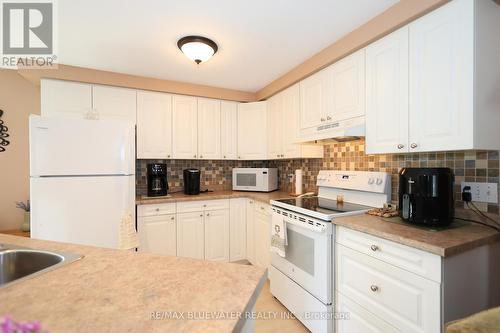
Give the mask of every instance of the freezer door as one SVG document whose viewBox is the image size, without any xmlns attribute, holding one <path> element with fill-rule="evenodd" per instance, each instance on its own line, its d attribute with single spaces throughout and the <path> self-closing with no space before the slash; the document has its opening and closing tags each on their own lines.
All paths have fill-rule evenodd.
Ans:
<svg viewBox="0 0 500 333">
<path fill-rule="evenodd" d="M 70 175 L 127 175 L 134 174 L 135 164 L 135 126 L 128 122 L 116 120 L 94 120 L 64 119 L 34 116 L 30 116 L 30 176 Z"/>
<path fill-rule="evenodd" d="M 65 242 L 111 248 L 118 248 L 120 222 L 125 214 L 131 214 L 135 222 L 135 176 L 98 176 L 96 177 L 51 177 L 31 178 L 30 186 L 31 210 L 31 237 L 39 239 Z"/>
</svg>

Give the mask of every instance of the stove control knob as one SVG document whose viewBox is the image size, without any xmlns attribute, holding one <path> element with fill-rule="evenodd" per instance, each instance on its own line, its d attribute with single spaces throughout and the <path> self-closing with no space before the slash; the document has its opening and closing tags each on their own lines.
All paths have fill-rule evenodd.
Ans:
<svg viewBox="0 0 500 333">
<path fill-rule="evenodd" d="M 382 179 L 381 178 L 377 178 L 376 183 L 377 185 L 381 185 L 382 183 Z"/>
<path fill-rule="evenodd" d="M 369 185 L 370 183 L 370 185 L 374 183 L 374 179 L 373 178 L 369 178 L 368 183 Z"/>
</svg>

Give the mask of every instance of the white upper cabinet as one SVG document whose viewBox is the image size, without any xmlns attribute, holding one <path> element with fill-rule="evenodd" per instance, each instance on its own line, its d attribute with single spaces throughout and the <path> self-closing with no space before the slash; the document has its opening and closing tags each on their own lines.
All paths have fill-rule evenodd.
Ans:
<svg viewBox="0 0 500 333">
<path fill-rule="evenodd" d="M 203 159 L 221 159 L 221 104 L 220 100 L 198 98 L 198 158 Z"/>
<path fill-rule="evenodd" d="M 271 97 L 268 101 L 267 107 L 268 143 L 268 158 L 273 159 L 280 158 L 284 157 L 283 150 L 283 107 L 282 103 L 283 99 L 282 94 L 278 94 Z"/>
<path fill-rule="evenodd" d="M 408 30 L 408 26 L 397 31 L 368 46 L 366 50 L 366 150 L 368 154 L 375 153 L 396 153 L 408 150 Z"/>
<path fill-rule="evenodd" d="M 172 121 L 173 145 L 172 153 L 174 158 L 179 159 L 196 159 L 198 156 L 197 150 L 198 138 L 198 126 L 197 98 L 186 96 L 174 95 L 172 98 L 173 123 Z"/>
<path fill-rule="evenodd" d="M 500 64 L 497 58 L 500 53 L 500 45 L 491 32 L 500 30 L 500 7 L 491 1 L 454 0 L 411 23 L 402 29 L 367 47 L 367 153 L 414 152 L 476 149 L 500 149 L 500 133 L 497 129 L 500 118 L 498 95 L 498 78 L 500 74 Z"/>
<path fill-rule="evenodd" d="M 45 79 L 41 79 L 41 116 L 60 117 L 74 119 L 86 119 L 88 114 L 92 111 L 92 85 L 84 83 Z"/>
<path fill-rule="evenodd" d="M 428 151 L 462 149 L 473 149 L 473 132 L 470 125 L 474 123 L 473 110 L 474 76 L 474 40 L 473 36 L 474 22 L 473 18 L 474 10 L 474 1 L 468 0 L 456 0 L 424 16 L 409 25 L 410 37 L 410 96 L 409 135 L 410 151 Z"/>
<path fill-rule="evenodd" d="M 136 90 L 109 86 L 93 85 L 93 109 L 97 116 L 96 119 L 108 119 L 125 120 L 136 123 Z"/>
<path fill-rule="evenodd" d="M 314 144 L 298 144 L 299 132 L 300 90 L 299 84 L 297 84 L 288 88 L 279 94 L 281 97 L 281 106 L 282 110 L 281 114 L 282 130 L 282 157 L 287 159 L 294 158 L 323 158 L 323 146 Z"/>
<path fill-rule="evenodd" d="M 365 50 L 362 49 L 344 58 L 327 68 L 327 75 L 329 83 L 327 97 L 328 99 L 326 113 L 326 122 L 335 122 L 365 115 Z"/>
<path fill-rule="evenodd" d="M 300 98 L 299 137 L 300 141 L 310 141 L 330 138 L 337 135 L 343 135 L 344 133 L 335 134 L 339 127 L 352 127 L 357 126 L 363 128 L 357 133 L 347 135 L 359 135 L 364 134 L 365 92 L 365 50 L 361 49 L 300 82 Z M 340 121 L 344 125 L 339 125 Z"/>
<path fill-rule="evenodd" d="M 162 93 L 142 91 L 137 91 L 137 157 L 140 159 L 170 159 L 172 154 L 172 96 L 168 94 Z"/>
<path fill-rule="evenodd" d="M 238 106 L 238 102 L 221 101 L 221 149 L 222 159 L 234 160 L 237 159 L 237 146 L 238 134 L 237 130 L 238 124 L 237 118 Z"/>
<path fill-rule="evenodd" d="M 328 92 L 328 80 L 327 71 L 324 69 L 300 82 L 300 128 L 301 130 L 315 127 L 326 121 L 326 115 L 328 106 L 327 104 L 328 100 L 327 96 Z"/>
<path fill-rule="evenodd" d="M 238 159 L 250 160 L 267 159 L 267 102 L 254 102 L 252 103 L 240 103 L 238 106 Z"/>
</svg>

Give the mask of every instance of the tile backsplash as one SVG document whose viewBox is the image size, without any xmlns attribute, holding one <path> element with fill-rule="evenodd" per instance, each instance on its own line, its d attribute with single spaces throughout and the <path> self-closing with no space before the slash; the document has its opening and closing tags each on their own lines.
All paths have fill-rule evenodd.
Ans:
<svg viewBox="0 0 500 333">
<path fill-rule="evenodd" d="M 398 194 L 398 171 L 404 167 L 448 167 L 452 169 L 455 175 L 455 195 L 457 207 L 464 207 L 460 199 L 460 185 L 461 181 L 499 183 L 499 151 L 459 151 L 424 153 L 389 154 L 377 155 L 365 155 L 365 140 L 358 140 L 349 142 L 328 144 L 324 146 L 324 159 L 306 159 L 259 161 L 181 160 L 137 160 L 136 168 L 137 195 L 144 195 L 146 191 L 146 164 L 154 162 L 162 162 L 167 164 L 169 185 L 172 192 L 183 188 L 182 170 L 191 167 L 200 169 L 202 173 L 201 189 L 228 190 L 232 188 L 232 167 L 277 167 L 279 171 L 279 179 L 280 189 L 286 191 L 294 191 L 293 175 L 295 170 L 301 168 L 304 172 L 303 180 L 306 190 L 315 191 L 316 176 L 320 169 L 377 171 L 388 172 L 392 174 L 392 200 L 397 202 Z M 481 210 L 493 213 L 499 213 L 499 204 L 476 203 Z"/>
</svg>

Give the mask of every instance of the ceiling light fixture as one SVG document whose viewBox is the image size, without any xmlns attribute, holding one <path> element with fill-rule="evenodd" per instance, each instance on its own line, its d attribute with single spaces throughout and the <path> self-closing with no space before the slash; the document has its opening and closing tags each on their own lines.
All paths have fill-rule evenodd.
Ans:
<svg viewBox="0 0 500 333">
<path fill-rule="evenodd" d="M 199 64 L 208 60 L 217 52 L 218 48 L 217 44 L 213 41 L 205 37 L 199 36 L 187 36 L 180 39 L 177 43 L 177 45 L 182 52 L 190 59 Z"/>
</svg>

